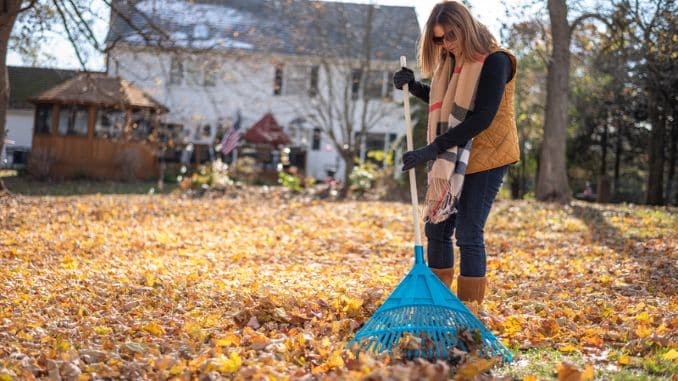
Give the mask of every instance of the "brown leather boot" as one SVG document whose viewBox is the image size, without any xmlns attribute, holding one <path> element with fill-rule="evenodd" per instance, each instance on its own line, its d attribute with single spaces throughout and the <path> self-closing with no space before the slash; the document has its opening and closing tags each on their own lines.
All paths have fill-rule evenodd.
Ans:
<svg viewBox="0 0 678 381">
<path fill-rule="evenodd" d="M 457 297 L 468 306 L 471 311 L 478 315 L 480 307 L 484 299 L 487 283 L 487 277 L 468 277 L 460 275 L 457 279 Z"/>
<path fill-rule="evenodd" d="M 449 288 L 450 288 L 452 283 L 453 277 L 453 268 L 430 268 L 431 271 Z"/>
</svg>

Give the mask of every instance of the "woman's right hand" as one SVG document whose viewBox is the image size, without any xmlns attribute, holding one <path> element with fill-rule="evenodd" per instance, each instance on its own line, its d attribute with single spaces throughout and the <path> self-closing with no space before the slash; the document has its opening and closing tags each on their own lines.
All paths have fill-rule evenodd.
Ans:
<svg viewBox="0 0 678 381">
<path fill-rule="evenodd" d="M 406 67 L 403 67 L 393 75 L 393 81 L 394 85 L 398 90 L 402 90 L 404 84 L 411 85 L 415 81 L 414 72 L 410 69 Z"/>
</svg>

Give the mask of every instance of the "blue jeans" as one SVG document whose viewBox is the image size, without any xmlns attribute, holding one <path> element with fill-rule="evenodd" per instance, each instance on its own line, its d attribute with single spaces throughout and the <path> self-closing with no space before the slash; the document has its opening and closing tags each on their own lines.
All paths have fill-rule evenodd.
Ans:
<svg viewBox="0 0 678 381">
<path fill-rule="evenodd" d="M 425 233 L 428 239 L 427 252 L 429 266 L 433 268 L 452 268 L 454 263 L 452 236 L 456 228 L 456 243 L 460 250 L 460 275 L 474 277 L 484 277 L 486 273 L 486 256 L 484 240 L 484 227 L 492 205 L 508 170 L 509 165 L 467 175 L 464 181 L 462 192 L 457 207 L 457 213 L 451 216 L 446 220 L 437 224 L 427 222 L 425 226 Z"/>
</svg>

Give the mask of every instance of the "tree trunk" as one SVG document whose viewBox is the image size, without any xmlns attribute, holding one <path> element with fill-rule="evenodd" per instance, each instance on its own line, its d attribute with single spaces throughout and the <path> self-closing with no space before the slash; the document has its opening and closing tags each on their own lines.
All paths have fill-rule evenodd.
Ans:
<svg viewBox="0 0 678 381">
<path fill-rule="evenodd" d="M 518 194 L 518 199 L 522 199 L 527 191 L 526 188 L 527 177 L 526 168 L 527 153 L 526 152 L 526 141 L 527 139 L 525 135 L 521 136 L 520 158 L 519 181 L 518 189 L 519 196 Z"/>
<path fill-rule="evenodd" d="M 348 153 L 342 153 L 342 158 L 345 164 L 344 173 L 344 181 L 338 195 L 338 199 L 344 199 L 347 197 L 350 190 L 351 183 L 350 182 L 350 176 L 352 172 L 353 168 L 355 164 L 355 152 L 350 152 Z"/>
<path fill-rule="evenodd" d="M 9 38 L 17 16 L 21 2 L 21 0 L 3 0 L 3 5 L 2 12 L 0 12 L 0 152 L 3 152 L 6 133 L 6 121 L 9 99 L 9 85 L 6 62 L 8 50 Z M 6 190 L 6 188 L 0 177 L 0 192 Z"/>
<path fill-rule="evenodd" d="M 667 203 L 671 203 L 673 192 L 674 194 L 674 184 L 677 155 L 678 135 L 678 122 L 676 119 L 678 113 L 678 109 L 675 105 L 671 108 L 673 109 L 671 129 L 670 147 L 669 156 L 669 165 L 667 179 L 666 192 L 665 199 Z M 678 204 L 675 200 L 674 199 L 674 203 Z"/>
<path fill-rule="evenodd" d="M 602 203 L 609 203 L 610 188 L 609 179 L 607 175 L 606 163 L 607 161 L 607 148 L 609 113 L 608 117 L 605 122 L 604 127 L 603 133 L 601 137 L 601 147 L 602 151 L 601 164 L 598 182 L 597 187 L 597 202 Z"/>
<path fill-rule="evenodd" d="M 568 102 L 570 53 L 569 49 L 570 37 L 570 28 L 567 18 L 567 6 L 564 0 L 548 0 L 548 6 L 551 23 L 553 47 L 548 67 L 547 82 L 547 94 L 543 140 L 540 152 L 540 165 L 536 190 L 536 196 L 538 200 L 566 203 L 570 200 L 570 190 L 566 170 L 566 129 L 568 121 Z"/>
<path fill-rule="evenodd" d="M 649 149 L 648 181 L 646 203 L 650 205 L 663 205 L 663 184 L 664 161 L 665 127 L 665 119 L 660 115 L 658 98 L 657 94 L 650 94 L 650 101 L 648 106 L 650 119 L 652 126 Z"/>
<path fill-rule="evenodd" d="M 623 133 L 624 121 L 619 118 L 616 119 L 617 126 L 616 130 L 617 134 L 615 153 L 614 177 L 613 180 L 613 194 L 616 200 L 618 200 L 619 188 L 620 165 L 622 150 L 622 141 Z"/>
</svg>

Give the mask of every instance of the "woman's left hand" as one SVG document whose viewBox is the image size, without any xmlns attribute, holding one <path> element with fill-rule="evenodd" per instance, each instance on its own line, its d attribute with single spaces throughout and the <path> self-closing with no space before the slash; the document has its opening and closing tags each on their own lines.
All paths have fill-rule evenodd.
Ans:
<svg viewBox="0 0 678 381">
<path fill-rule="evenodd" d="M 403 164 L 402 171 L 406 171 L 414 167 L 432 160 L 434 160 L 438 157 L 439 150 L 436 144 L 434 143 L 428 145 L 418 149 L 411 151 L 406 152 L 403 156 Z"/>
</svg>

